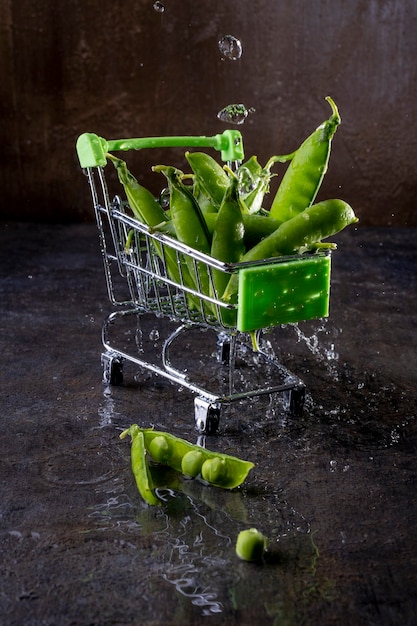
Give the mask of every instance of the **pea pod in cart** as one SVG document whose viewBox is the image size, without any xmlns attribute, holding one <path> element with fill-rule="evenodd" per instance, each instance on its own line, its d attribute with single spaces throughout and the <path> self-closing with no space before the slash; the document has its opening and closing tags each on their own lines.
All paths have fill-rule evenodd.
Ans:
<svg viewBox="0 0 417 626">
<path fill-rule="evenodd" d="M 238 193 L 238 178 L 231 172 L 230 181 L 217 215 L 217 219 L 214 228 L 211 249 L 211 256 L 224 263 L 232 264 L 240 261 L 245 251 L 244 240 L 244 226 L 240 200 Z M 213 269 L 213 280 L 216 293 L 216 298 L 220 298 L 224 291 L 228 282 L 230 274 L 221 270 Z M 223 323 L 233 326 L 236 322 L 235 310 L 223 310 L 221 313 Z"/>
<path fill-rule="evenodd" d="M 181 180 L 181 172 L 173 166 L 158 165 L 153 167 L 153 171 L 163 173 L 168 181 L 170 196 L 170 213 L 176 236 L 179 241 L 194 249 L 210 255 L 211 239 L 204 217 L 198 204 L 192 193 Z M 202 294 L 209 294 L 210 282 L 207 267 L 201 262 L 194 264 L 193 258 L 187 257 L 188 270 L 193 280 L 195 288 Z"/>
<path fill-rule="evenodd" d="M 223 168 L 209 154 L 201 152 L 186 152 L 185 156 L 194 174 L 196 181 L 197 188 L 204 190 L 206 197 L 210 199 L 212 210 L 217 211 L 220 206 L 229 184 L 229 179 L 227 174 Z"/>
<path fill-rule="evenodd" d="M 332 108 L 332 115 L 313 132 L 300 146 L 295 152 L 275 195 L 270 210 L 270 215 L 276 219 L 283 221 L 294 217 L 314 202 L 327 169 L 330 156 L 331 144 L 332 139 L 341 121 L 338 109 L 329 95 L 326 99 Z"/>
<path fill-rule="evenodd" d="M 242 262 L 262 260 L 278 256 L 296 254 L 343 230 L 345 227 L 358 221 L 351 206 L 343 200 L 337 199 L 331 199 L 313 205 L 294 217 L 282 223 L 274 232 L 263 239 L 246 253 L 242 258 Z M 238 275 L 233 273 L 222 297 L 229 302 L 236 294 L 238 289 Z"/>
<path fill-rule="evenodd" d="M 117 172 L 118 178 L 124 189 L 128 203 L 136 219 L 147 226 L 151 229 L 157 228 L 163 232 L 165 227 L 169 226 L 168 216 L 168 212 L 164 210 L 160 204 L 149 190 L 140 184 L 133 174 L 129 171 L 126 162 L 111 154 L 107 154 L 107 158 L 112 162 Z M 177 283 L 181 283 L 181 279 L 191 282 L 191 278 L 189 274 L 188 269 L 177 257 L 175 250 L 166 246 L 163 248 L 162 244 L 153 239 L 153 247 L 160 258 L 165 263 L 167 272 L 170 278 Z M 132 243 L 131 239 L 135 232 L 131 230 L 126 242 L 126 248 L 128 249 Z M 192 297 L 188 296 L 191 305 L 196 307 L 196 303 L 192 301 Z"/>
</svg>

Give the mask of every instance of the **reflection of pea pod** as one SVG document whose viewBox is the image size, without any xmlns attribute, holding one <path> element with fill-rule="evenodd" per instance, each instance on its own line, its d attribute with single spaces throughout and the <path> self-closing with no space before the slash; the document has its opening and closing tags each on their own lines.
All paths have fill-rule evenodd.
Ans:
<svg viewBox="0 0 417 626">
<path fill-rule="evenodd" d="M 327 169 L 330 155 L 331 141 L 341 121 L 337 107 L 331 98 L 326 98 L 332 109 L 332 116 L 319 126 L 300 146 L 295 152 L 273 200 L 270 211 L 271 216 L 282 221 L 289 219 L 295 216 L 313 203 L 315 199 Z"/>
<path fill-rule="evenodd" d="M 221 511 L 226 513 L 230 518 L 247 525 L 249 517 L 244 498 L 242 493 L 238 490 L 231 491 L 223 489 L 221 490 L 207 489 L 207 486 L 198 480 L 191 480 L 186 477 L 182 476 L 176 471 L 166 465 L 158 464 L 151 464 L 150 466 L 154 487 L 157 489 L 169 489 L 184 495 L 196 503 L 202 503 L 214 511 Z"/>
<path fill-rule="evenodd" d="M 232 489 L 242 484 L 247 477 L 250 470 L 254 467 L 253 463 L 226 454 L 213 452 L 199 446 L 190 443 L 169 433 L 162 432 L 151 429 L 141 429 L 135 425 L 138 430 L 143 433 L 146 448 L 154 459 L 158 462 L 165 463 L 177 471 L 183 473 L 183 468 L 186 455 L 200 455 L 200 472 L 204 473 L 203 467 L 206 462 L 210 464 L 215 460 L 221 462 L 223 471 L 211 484 L 228 489 Z"/>
<path fill-rule="evenodd" d="M 206 488 L 200 481 L 190 480 L 182 480 L 178 489 L 195 501 L 201 501 L 211 509 L 217 511 L 224 511 L 234 520 L 246 524 L 248 523 L 248 512 L 246 508 L 244 499 L 239 491 L 216 490 L 216 494 L 211 490 Z"/>
</svg>

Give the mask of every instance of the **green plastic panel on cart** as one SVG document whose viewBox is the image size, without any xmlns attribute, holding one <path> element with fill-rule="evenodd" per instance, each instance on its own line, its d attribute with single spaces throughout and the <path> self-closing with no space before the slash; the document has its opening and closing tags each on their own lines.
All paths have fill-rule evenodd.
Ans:
<svg viewBox="0 0 417 626">
<path fill-rule="evenodd" d="M 255 266 L 244 268 L 239 271 L 239 292 L 237 329 L 242 332 L 246 332 L 277 325 L 296 322 L 328 316 L 329 306 L 331 259 L 330 255 L 318 255 L 305 258 L 297 258 L 265 266 Z"/>
</svg>

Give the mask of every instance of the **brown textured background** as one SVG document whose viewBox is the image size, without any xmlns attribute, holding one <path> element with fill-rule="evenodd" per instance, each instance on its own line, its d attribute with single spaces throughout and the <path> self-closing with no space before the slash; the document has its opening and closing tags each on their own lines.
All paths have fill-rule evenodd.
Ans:
<svg viewBox="0 0 417 626">
<path fill-rule="evenodd" d="M 217 112 L 228 103 L 242 103 L 257 110 L 242 125 L 246 155 L 257 154 L 262 163 L 273 154 L 290 152 L 331 113 L 324 97 L 331 94 L 339 107 L 343 122 L 335 137 L 329 170 L 318 198 L 340 197 L 352 203 L 363 225 L 417 226 L 416 202 L 417 180 L 416 102 L 417 4 L 414 0 L 288 1 L 259 0 L 228 2 L 213 0 L 166 0 L 164 13 L 153 10 L 153 0 L 107 2 L 74 0 L 69 3 L 0 0 L 1 132 L 1 219 L 65 221 L 93 219 L 86 181 L 79 170 L 74 142 L 82 132 L 94 132 L 106 138 L 178 134 L 216 134 L 227 127 L 217 119 Z M 138 178 L 156 191 L 161 179 L 148 170 L 156 162 L 182 165 L 182 153 L 170 150 L 135 153 L 128 161 Z M 228 33 L 240 38 L 243 46 L 242 59 L 235 61 L 222 60 L 217 41 Z"/>
</svg>

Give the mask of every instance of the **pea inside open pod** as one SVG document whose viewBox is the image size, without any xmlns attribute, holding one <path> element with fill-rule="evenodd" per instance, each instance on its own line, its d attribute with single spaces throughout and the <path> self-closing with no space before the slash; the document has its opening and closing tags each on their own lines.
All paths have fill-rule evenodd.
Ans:
<svg viewBox="0 0 417 626">
<path fill-rule="evenodd" d="M 169 464 L 171 453 L 171 446 L 168 438 L 162 435 L 158 435 L 152 439 L 149 445 L 148 449 L 151 456 L 156 462 L 163 464 Z"/>
<path fill-rule="evenodd" d="M 200 474 L 203 463 L 205 458 L 203 452 L 196 450 L 191 450 L 184 455 L 181 462 L 182 473 L 186 476 L 194 478 Z"/>
</svg>

